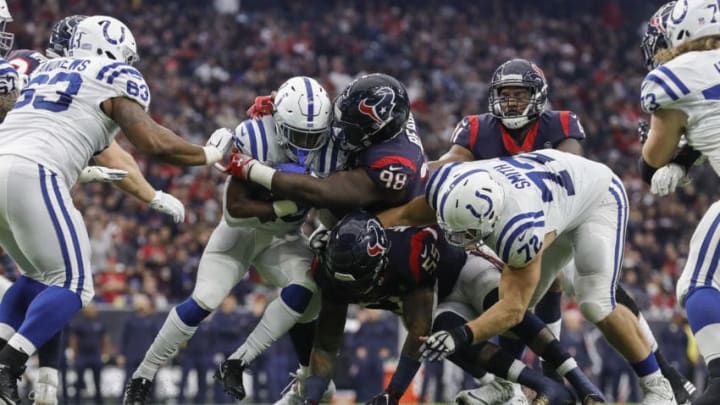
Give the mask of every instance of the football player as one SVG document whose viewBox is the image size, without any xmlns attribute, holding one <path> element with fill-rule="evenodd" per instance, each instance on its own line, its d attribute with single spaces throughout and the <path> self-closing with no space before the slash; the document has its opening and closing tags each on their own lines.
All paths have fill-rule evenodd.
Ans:
<svg viewBox="0 0 720 405">
<path fill-rule="evenodd" d="M 228 169 L 234 176 L 250 180 L 263 186 L 279 198 L 284 198 L 309 207 L 323 208 L 320 215 L 327 226 L 334 225 L 333 217 L 341 217 L 346 213 L 362 208 L 373 212 L 402 204 L 422 193 L 425 181 L 426 166 L 423 148 L 417 133 L 406 89 L 396 78 L 383 74 L 375 73 L 359 77 L 344 89 L 334 102 L 334 115 L 331 141 L 348 154 L 347 170 L 336 171 L 324 179 L 307 175 L 279 171 L 246 154 L 238 154 Z M 227 390 L 242 390 L 242 365 L 257 356 L 259 350 L 249 338 L 230 359 L 239 361 L 226 363 L 224 384 Z M 304 395 L 304 385 L 308 372 L 307 368 L 302 368 L 279 404 L 302 404 Z M 300 336 L 293 339 L 297 345 L 304 345 L 305 349 L 297 351 L 309 355 L 312 347 L 314 327 L 300 329 L 291 329 L 291 339 L 294 333 Z"/>
<path fill-rule="evenodd" d="M 720 146 L 718 134 L 718 111 L 720 107 L 720 77 L 716 63 L 720 55 L 720 24 L 717 3 L 709 0 L 685 0 L 676 2 L 669 11 L 664 34 L 661 38 L 668 45 L 667 49 L 651 49 L 652 60 L 646 59 L 646 63 L 654 68 L 643 80 L 641 88 L 641 107 L 651 115 L 649 133 L 643 146 L 640 170 L 642 178 L 652 186 L 650 190 L 660 195 L 673 191 L 700 153 L 707 158 L 715 172 L 720 174 Z M 717 242 L 720 219 L 720 203 L 715 202 L 702 217 L 690 240 L 688 258 L 677 284 L 677 301 L 685 307 L 690 325 L 710 374 L 708 389 L 695 400 L 692 404 L 705 405 L 720 403 L 720 301 Z M 688 147 L 677 148 L 684 134 Z M 656 22 L 657 13 L 649 24 Z"/>
<path fill-rule="evenodd" d="M 548 110 L 548 85 L 541 68 L 526 59 L 511 59 L 498 67 L 492 77 L 489 90 L 489 113 L 467 116 L 457 125 L 452 138 L 453 144 L 450 150 L 438 160 L 429 163 L 431 170 L 436 169 L 444 164 L 456 161 L 469 161 L 508 156 L 545 148 L 551 148 L 579 155 L 584 151 L 581 144 L 586 135 L 576 115 L 569 111 Z M 666 361 L 648 324 L 635 302 L 618 283 L 616 294 L 617 301 L 628 308 L 636 315 L 656 357 L 663 373 L 671 383 L 679 404 L 689 402 L 696 388 Z M 558 278 L 535 308 L 535 312 L 550 328 L 556 337 L 560 337 L 562 284 Z M 571 262 L 564 271 L 570 279 L 574 268 Z M 479 391 L 485 391 L 486 387 L 481 387 Z M 552 376 L 550 367 L 548 374 Z"/>
<path fill-rule="evenodd" d="M 243 356 L 233 355 L 219 368 L 217 378 L 223 380 L 232 377 L 232 365 L 238 364 L 240 378 L 245 367 L 297 322 L 303 327 L 317 317 L 319 299 L 316 295 L 317 287 L 308 272 L 313 254 L 298 233 L 308 210 L 291 201 L 275 198 L 264 188 L 237 178 L 229 177 L 224 190 L 223 218 L 213 232 L 200 260 L 195 288 L 191 296 L 171 310 L 165 322 L 127 386 L 123 403 L 127 405 L 145 405 L 151 396 L 152 381 L 158 369 L 176 353 L 179 347 L 192 337 L 201 321 L 217 308 L 235 285 L 245 276 L 252 265 L 271 285 L 282 288 L 280 296 L 268 305 L 266 314 L 248 338 L 249 354 Z M 333 105 L 324 89 L 315 79 L 299 76 L 288 80 L 280 86 L 274 99 L 272 114 L 258 119 L 245 120 L 234 130 L 234 143 L 237 149 L 279 170 L 290 170 L 322 176 L 341 167 L 344 159 L 328 140 Z M 244 399 L 245 391 L 241 386 L 227 390 L 228 394 L 239 400 Z M 302 367 L 308 364 L 302 359 L 310 354 L 298 353 Z"/>
<path fill-rule="evenodd" d="M 460 347 L 483 341 L 516 325 L 522 318 L 527 308 L 533 306 L 543 296 L 558 273 L 570 260 L 574 258 L 576 270 L 571 282 L 582 314 L 603 332 L 607 339 L 631 364 L 638 377 L 645 396 L 643 405 L 667 405 L 676 404 L 671 386 L 663 375 L 635 316 L 626 307 L 616 305 L 615 288 L 622 260 L 628 209 L 626 193 L 621 181 L 607 166 L 567 153 L 550 149 L 476 162 L 450 163 L 435 172 L 428 184 L 425 197 L 417 198 L 405 206 L 387 211 L 380 216 L 384 225 L 439 223 L 450 243 L 461 244 L 481 242 L 493 249 L 505 264 L 501 276 L 498 302 L 476 319 L 453 329 L 434 333 L 424 344 L 424 356 L 443 357 L 454 352 Z"/>
<path fill-rule="evenodd" d="M 52 60 L 39 66 L 0 128 L 0 181 L 4 189 L 0 206 L 0 243 L 25 272 L 6 293 L 0 306 L 0 337 L 8 342 L 0 351 L 0 398 L 8 404 L 18 404 L 16 380 L 27 358 L 59 331 L 80 308 L 91 300 L 94 293 L 92 275 L 89 265 L 89 242 L 85 225 L 79 211 L 73 207 L 69 189 L 77 180 L 86 163 L 93 155 L 109 146 L 119 127 L 140 151 L 178 165 L 211 165 L 221 160 L 232 139 L 223 132 L 213 134 L 205 147 L 193 145 L 153 121 L 147 113 L 151 93 L 141 74 L 130 65 L 137 60 L 136 42 L 129 28 L 115 18 L 95 15 L 84 20 L 75 28 L 69 49 L 69 57 Z"/>
<path fill-rule="evenodd" d="M 154 189 L 143 176 L 139 167 L 132 156 L 114 140 L 109 147 L 95 156 L 93 160 L 105 166 L 86 166 L 78 177 L 78 183 L 99 182 L 112 182 L 122 190 L 148 204 L 151 208 L 170 215 L 176 223 L 184 221 L 184 205 L 172 195 Z M 42 63 L 47 62 L 49 58 L 56 58 L 67 56 L 67 50 L 72 31 L 79 22 L 87 16 L 74 15 L 63 18 L 53 26 L 46 51 L 47 57 L 39 52 L 28 50 L 14 50 L 9 53 L 8 61 L 20 75 L 19 86 L 21 87 L 28 82 L 29 75 Z M 57 405 L 57 390 L 59 382 L 57 371 L 61 336 L 57 335 L 38 349 L 39 372 L 33 388 L 34 405 Z M 0 277 L 0 296 L 9 288 L 11 281 Z M 0 347 L 6 343 L 0 338 Z M 15 102 L 15 96 L 9 106 Z"/>
<path fill-rule="evenodd" d="M 317 231 L 310 243 L 317 254 L 313 269 L 316 280 L 322 291 L 322 303 L 317 327 L 324 332 L 316 339 L 312 354 L 313 376 L 308 386 L 325 386 L 333 373 L 336 355 L 341 346 L 348 304 L 353 303 L 367 307 L 389 310 L 401 316 L 408 331 L 397 368 L 385 391 L 368 402 L 377 405 L 397 404 L 415 375 L 417 368 L 407 366 L 419 363 L 421 337 L 429 334 L 431 327 L 441 329 L 463 323 L 475 317 L 497 300 L 497 289 L 501 266 L 497 258 L 480 251 L 466 252 L 464 248 L 451 246 L 434 227 L 417 228 L 399 227 L 384 230 L 375 216 L 363 212 L 346 215 L 332 230 Z M 486 368 L 500 376 L 521 382 L 539 393 L 537 400 L 555 403 L 574 402 L 563 386 L 531 370 L 492 343 L 486 343 L 454 354 L 448 358 L 475 376 Z M 583 374 L 569 354 L 563 352 L 558 341 L 535 315 L 527 313 L 522 323 L 511 330 L 565 373 L 585 403 L 603 403 L 602 395 Z M 514 402 L 512 393 L 495 398 L 482 398 L 487 403 L 528 404 L 521 391 L 522 400 Z M 440 321 L 438 316 L 432 321 L 437 284 L 438 314 L 448 312 L 452 320 Z M 309 389 L 306 400 L 311 403 L 320 402 L 319 389 Z"/>
</svg>

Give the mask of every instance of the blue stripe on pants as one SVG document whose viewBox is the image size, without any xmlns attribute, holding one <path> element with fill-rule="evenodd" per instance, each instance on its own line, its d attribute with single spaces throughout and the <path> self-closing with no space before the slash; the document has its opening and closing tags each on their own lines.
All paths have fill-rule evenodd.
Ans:
<svg viewBox="0 0 720 405">
<path fill-rule="evenodd" d="M 78 268 L 79 272 L 78 277 L 78 285 L 76 291 L 77 294 L 81 294 L 83 289 L 85 276 L 84 265 L 82 258 L 82 253 L 77 234 L 73 223 L 69 215 L 68 211 L 63 202 L 62 196 L 60 192 L 57 180 L 57 177 L 54 173 L 51 177 L 51 181 L 53 186 L 54 192 L 71 236 L 73 246 L 75 253 L 75 257 L 78 264 Z"/>
<path fill-rule="evenodd" d="M 72 279 L 71 263 L 64 236 L 54 209 L 51 203 L 49 194 L 47 189 L 45 169 L 42 165 L 38 165 L 39 170 L 40 184 L 43 199 L 52 222 L 59 242 L 65 268 L 65 275 L 66 279 L 63 288 L 70 288 L 70 283 Z"/>
</svg>

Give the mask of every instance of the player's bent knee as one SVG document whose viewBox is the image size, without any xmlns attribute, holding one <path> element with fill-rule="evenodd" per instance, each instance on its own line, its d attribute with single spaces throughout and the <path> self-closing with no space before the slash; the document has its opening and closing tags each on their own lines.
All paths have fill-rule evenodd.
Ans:
<svg viewBox="0 0 720 405">
<path fill-rule="evenodd" d="M 212 311 L 202 307 L 191 297 L 176 306 L 176 312 L 181 321 L 190 326 L 198 326 Z"/>
<path fill-rule="evenodd" d="M 289 308 L 298 313 L 304 313 L 306 310 L 313 296 L 315 295 L 312 290 L 303 285 L 297 284 L 291 284 L 281 289 L 280 297 L 282 300 Z"/>
<path fill-rule="evenodd" d="M 613 312 L 613 308 L 608 298 L 606 303 L 601 300 L 591 301 L 584 301 L 580 302 L 579 307 L 581 312 L 586 319 L 592 323 L 596 324 L 602 321 L 606 318 Z"/>
<path fill-rule="evenodd" d="M 310 300 L 305 310 L 302 314 L 300 318 L 298 319 L 298 323 L 307 323 L 314 320 L 318 317 L 320 311 L 321 303 L 321 294 L 315 293 Z"/>
<path fill-rule="evenodd" d="M 218 308 L 231 289 L 216 285 L 203 285 L 197 284 L 190 298 L 196 302 L 200 308 L 211 312 Z"/>
</svg>

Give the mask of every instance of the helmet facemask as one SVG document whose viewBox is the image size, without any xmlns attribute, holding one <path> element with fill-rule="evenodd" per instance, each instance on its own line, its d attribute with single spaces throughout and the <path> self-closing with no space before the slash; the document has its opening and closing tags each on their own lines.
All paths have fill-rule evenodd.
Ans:
<svg viewBox="0 0 720 405">
<path fill-rule="evenodd" d="M 273 114 L 279 143 L 285 150 L 289 158 L 299 164 L 304 164 L 304 159 L 310 151 L 319 149 L 324 146 L 328 138 L 331 116 L 331 106 L 330 101 L 323 87 L 316 80 L 306 77 L 298 76 L 290 79 L 281 85 L 273 102 L 274 107 Z"/>
<path fill-rule="evenodd" d="M 655 61 L 655 55 L 659 50 L 669 48 L 669 43 L 666 36 L 667 21 L 676 2 L 672 1 L 667 3 L 655 12 L 648 22 L 645 33 L 641 42 L 641 48 L 642 56 L 648 70 L 652 70 L 658 65 Z"/>
<path fill-rule="evenodd" d="M 542 72 L 535 64 L 523 59 L 513 59 L 500 66 L 494 73 L 490 84 L 489 105 L 489 110 L 495 117 L 499 118 L 504 126 L 511 129 L 522 128 L 535 120 L 546 107 L 548 87 Z M 521 94 L 527 94 L 525 99 L 516 99 Z M 520 106 L 519 108 L 513 108 L 507 111 L 505 107 Z"/>
<path fill-rule="evenodd" d="M 8 21 L 4 20 L 0 22 L 0 57 L 5 58 L 12 49 L 14 42 L 14 34 L 6 31 L 6 26 Z"/>
</svg>

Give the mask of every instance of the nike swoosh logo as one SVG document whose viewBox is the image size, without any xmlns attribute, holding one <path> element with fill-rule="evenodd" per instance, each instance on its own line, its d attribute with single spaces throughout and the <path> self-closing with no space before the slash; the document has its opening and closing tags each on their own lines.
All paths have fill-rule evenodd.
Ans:
<svg viewBox="0 0 720 405">
<path fill-rule="evenodd" d="M 388 170 L 393 171 L 398 171 L 403 169 L 403 167 L 401 166 L 390 166 L 389 165 Z"/>
</svg>

